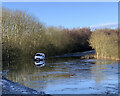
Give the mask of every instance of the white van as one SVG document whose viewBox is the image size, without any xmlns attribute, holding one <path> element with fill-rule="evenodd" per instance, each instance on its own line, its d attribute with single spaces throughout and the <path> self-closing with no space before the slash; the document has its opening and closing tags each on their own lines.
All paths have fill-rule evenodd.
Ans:
<svg viewBox="0 0 120 96">
<path fill-rule="evenodd" d="M 36 53 L 34 59 L 35 60 L 44 60 L 45 58 L 45 54 L 43 53 Z"/>
</svg>

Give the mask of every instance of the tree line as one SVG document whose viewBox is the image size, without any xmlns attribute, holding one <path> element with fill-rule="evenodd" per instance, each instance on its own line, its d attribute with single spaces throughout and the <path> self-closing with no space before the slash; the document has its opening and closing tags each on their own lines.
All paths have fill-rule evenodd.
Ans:
<svg viewBox="0 0 120 96">
<path fill-rule="evenodd" d="M 15 10 L 11 10 L 6 8 L 2 8 L 2 54 L 3 60 L 10 60 L 15 59 L 21 57 L 33 58 L 34 54 L 38 52 L 42 52 L 46 54 L 46 56 L 53 56 L 62 54 L 67 53 L 79 52 L 95 49 L 96 53 L 96 58 L 102 57 L 100 58 L 106 58 L 119 59 L 119 50 L 118 50 L 120 45 L 118 44 L 120 43 L 119 36 L 120 36 L 118 30 L 116 29 L 99 29 L 92 31 L 91 32 L 90 28 L 77 28 L 69 29 L 60 27 L 47 27 L 42 23 L 35 17 L 34 16 L 29 14 L 25 11 Z"/>
<path fill-rule="evenodd" d="M 88 41 L 92 32 L 91 33 L 90 28 L 76 28 L 70 29 L 59 27 L 47 27 L 42 23 L 35 17 L 34 16 L 29 14 L 25 11 L 15 10 L 11 10 L 6 8 L 2 8 L 2 54 L 3 60 L 10 60 L 15 59 L 20 57 L 24 57 L 33 58 L 34 54 L 38 52 L 42 52 L 46 54 L 46 56 L 52 56 L 67 53 L 84 51 L 92 49 L 91 48 L 89 45 Z"/>
<path fill-rule="evenodd" d="M 102 58 L 109 59 L 120 60 L 119 53 L 120 43 L 120 39 L 119 41 L 120 35 L 118 29 L 101 29 L 97 30 L 94 30 L 96 31 L 92 32 L 89 42 L 93 49 L 95 49 L 96 53 L 96 58 Z"/>
</svg>

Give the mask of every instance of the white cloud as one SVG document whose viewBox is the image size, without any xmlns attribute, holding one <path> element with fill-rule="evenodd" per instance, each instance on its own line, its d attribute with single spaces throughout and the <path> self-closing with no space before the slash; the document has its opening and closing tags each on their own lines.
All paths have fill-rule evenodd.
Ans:
<svg viewBox="0 0 120 96">
<path fill-rule="evenodd" d="M 97 29 L 110 28 L 111 29 L 118 28 L 118 24 L 116 23 L 106 23 L 102 24 L 90 26 L 91 29 Z"/>
</svg>

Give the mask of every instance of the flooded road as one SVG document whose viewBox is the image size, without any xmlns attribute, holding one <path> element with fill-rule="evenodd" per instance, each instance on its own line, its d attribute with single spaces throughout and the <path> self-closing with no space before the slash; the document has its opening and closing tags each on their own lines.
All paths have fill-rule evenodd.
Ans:
<svg viewBox="0 0 120 96">
<path fill-rule="evenodd" d="M 4 65 L 6 64 L 7 65 L 2 67 L 4 68 L 2 69 L 9 69 L 9 72 L 4 76 L 10 80 L 17 82 L 23 85 L 36 90 L 39 91 L 43 91 L 48 94 L 105 94 L 109 93 L 116 94 L 118 93 L 118 62 L 116 61 L 105 60 L 87 59 L 83 60 L 72 58 L 58 58 L 56 59 L 49 59 L 45 60 L 45 62 L 42 61 L 43 64 L 44 62 L 44 66 L 36 66 L 36 64 L 40 64 L 38 61 L 37 63 L 32 60 L 21 60 L 15 61 L 10 64 L 7 62 L 3 62 Z"/>
</svg>

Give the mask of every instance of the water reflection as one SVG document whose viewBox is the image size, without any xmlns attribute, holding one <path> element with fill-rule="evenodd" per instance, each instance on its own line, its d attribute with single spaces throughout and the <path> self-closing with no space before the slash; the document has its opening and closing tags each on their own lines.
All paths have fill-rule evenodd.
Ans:
<svg viewBox="0 0 120 96">
<path fill-rule="evenodd" d="M 34 62 L 37 67 L 44 67 L 45 65 L 45 61 L 43 60 L 37 60 L 39 61 L 34 61 Z"/>
<path fill-rule="evenodd" d="M 107 90 L 109 90 L 113 92 L 117 92 L 115 88 L 119 88 L 117 87 L 118 81 L 118 62 L 114 61 L 97 60 L 93 59 L 89 60 L 69 59 L 59 59 L 55 60 L 49 59 L 45 61 L 47 62 L 41 61 L 34 62 L 33 60 L 12 62 L 12 64 L 8 64 L 11 66 L 3 66 L 4 69 L 9 69 L 9 71 L 6 76 L 9 79 L 39 91 L 45 91 L 46 93 L 53 94 L 71 94 L 75 93 L 78 94 L 87 94 L 92 94 L 94 93 L 99 94 L 103 93 Z M 37 68 L 35 65 L 42 67 L 43 68 Z"/>
</svg>

